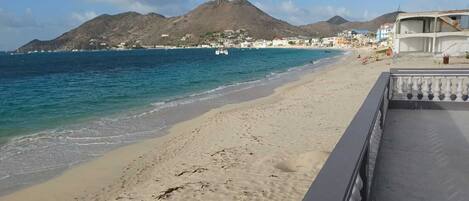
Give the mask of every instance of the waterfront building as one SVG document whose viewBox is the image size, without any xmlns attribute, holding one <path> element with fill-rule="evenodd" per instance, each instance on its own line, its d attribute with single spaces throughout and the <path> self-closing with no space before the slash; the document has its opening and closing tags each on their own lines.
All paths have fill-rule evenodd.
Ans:
<svg viewBox="0 0 469 201">
<path fill-rule="evenodd" d="M 419 12 L 415 13 L 400 13 L 397 18 L 396 23 L 396 30 L 394 34 L 394 52 L 399 53 L 426 53 L 436 55 L 443 55 L 460 56 L 465 54 L 469 49 L 469 10 L 453 10 L 451 11 Z"/>
</svg>

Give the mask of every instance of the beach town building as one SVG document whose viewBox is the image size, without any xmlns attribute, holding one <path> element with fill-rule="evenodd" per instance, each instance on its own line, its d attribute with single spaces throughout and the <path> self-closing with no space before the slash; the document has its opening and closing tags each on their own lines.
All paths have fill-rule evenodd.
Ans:
<svg viewBox="0 0 469 201">
<path fill-rule="evenodd" d="M 335 37 L 334 43 L 334 47 L 345 48 L 346 48 L 350 47 L 351 43 L 351 40 L 349 38 L 343 37 Z"/>
<path fill-rule="evenodd" d="M 253 47 L 253 43 L 246 41 L 245 41 L 241 43 L 240 46 L 242 48 L 249 48 Z"/>
<path fill-rule="evenodd" d="M 357 47 L 369 46 L 375 43 L 376 43 L 375 38 L 375 37 L 371 35 L 367 35 L 359 34 L 357 36 L 356 34 L 352 40 L 352 46 Z"/>
<path fill-rule="evenodd" d="M 319 38 L 311 38 L 309 43 L 310 43 L 311 46 L 318 47 L 321 45 L 321 39 Z"/>
<path fill-rule="evenodd" d="M 376 41 L 379 42 L 385 41 L 389 39 L 393 35 L 394 31 L 394 23 L 386 23 L 382 25 L 378 28 L 376 35 Z"/>
<path fill-rule="evenodd" d="M 324 37 L 326 38 L 322 38 L 321 47 L 333 47 L 334 45 L 334 43 L 337 37 Z"/>
<path fill-rule="evenodd" d="M 365 29 L 353 29 L 351 32 L 351 36 L 354 37 L 366 37 L 370 36 L 370 31 Z"/>
<path fill-rule="evenodd" d="M 396 26 L 394 36 L 394 52 L 398 53 L 427 53 L 435 55 L 441 55 L 460 56 L 465 54 L 469 49 L 469 10 L 453 10 L 449 11 L 420 12 L 414 13 L 400 13 L 396 20 Z"/>
<path fill-rule="evenodd" d="M 301 39 L 297 37 L 289 37 L 287 38 L 286 38 L 288 45 L 299 45 L 301 43 Z"/>
<path fill-rule="evenodd" d="M 282 38 L 276 38 L 272 41 L 272 45 L 275 47 L 282 47 L 290 45 L 287 43 L 290 42 L 286 39 Z"/>
<path fill-rule="evenodd" d="M 373 43 L 375 42 L 374 35 L 375 34 L 370 32 L 367 30 L 357 29 L 353 29 L 351 30 L 345 30 L 337 34 L 337 37 L 334 38 L 333 46 L 338 48 L 342 48 L 359 47 L 368 46 Z M 326 43 L 329 42 L 326 39 Z M 325 44 L 322 45 L 325 46 Z"/>
<path fill-rule="evenodd" d="M 338 37 L 343 37 L 349 39 L 351 39 L 359 37 L 368 37 L 370 34 L 371 33 L 367 30 L 363 29 L 353 29 L 351 30 L 345 30 L 337 34 Z"/>
<path fill-rule="evenodd" d="M 297 45 L 304 46 L 310 46 L 311 37 L 303 36 L 298 36 L 299 42 L 298 40 Z"/>
<path fill-rule="evenodd" d="M 272 42 L 270 41 L 264 40 L 260 39 L 262 40 L 257 40 L 253 43 L 253 47 L 258 48 L 265 48 L 269 46 L 272 46 Z"/>
<path fill-rule="evenodd" d="M 377 30 L 376 35 L 376 42 L 379 47 L 393 47 L 393 43 L 394 29 L 394 23 L 387 23 L 382 25 L 381 25 L 379 29 Z"/>
<path fill-rule="evenodd" d="M 124 42 L 122 42 L 117 45 L 117 49 L 123 50 L 121 49 L 126 49 L 127 44 Z"/>
</svg>

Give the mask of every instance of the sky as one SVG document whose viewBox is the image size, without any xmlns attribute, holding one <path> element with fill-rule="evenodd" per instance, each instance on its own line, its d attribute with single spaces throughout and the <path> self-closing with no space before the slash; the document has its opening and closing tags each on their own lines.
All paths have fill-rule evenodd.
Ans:
<svg viewBox="0 0 469 201">
<path fill-rule="evenodd" d="M 84 22 L 102 14 L 114 14 L 127 11 L 134 11 L 142 13 L 154 12 L 168 16 L 175 16 L 184 14 L 207 0 L 0 0 L 0 50 L 13 50 L 34 39 L 47 40 L 53 39 Z M 400 9 L 407 12 L 437 10 L 458 9 L 469 8 L 469 0 L 379 0 L 305 0 L 249 0 L 255 5 L 272 16 L 295 25 L 302 25 L 324 20 L 339 14 L 349 20 L 356 21 L 370 20 L 380 15 Z"/>
</svg>

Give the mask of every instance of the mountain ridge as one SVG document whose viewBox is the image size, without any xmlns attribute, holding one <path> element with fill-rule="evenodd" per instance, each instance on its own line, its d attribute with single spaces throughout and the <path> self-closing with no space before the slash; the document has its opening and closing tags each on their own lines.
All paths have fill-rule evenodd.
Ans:
<svg viewBox="0 0 469 201">
<path fill-rule="evenodd" d="M 327 22 L 329 23 L 338 25 L 343 24 L 349 22 L 349 21 L 342 17 L 338 15 L 335 15 L 335 16 L 326 21 Z"/>
<path fill-rule="evenodd" d="M 327 21 L 322 21 L 306 25 L 299 26 L 303 29 L 310 33 L 314 33 L 316 36 L 323 37 L 329 37 L 334 35 L 339 32 L 346 30 L 353 29 L 365 29 L 374 32 L 378 29 L 380 25 L 387 23 L 393 23 L 396 19 L 398 14 L 404 12 L 398 11 L 395 12 L 387 13 L 377 17 L 371 20 L 362 22 L 353 22 L 349 21 L 337 24 L 339 19 L 335 16 Z M 338 16 L 339 17 L 343 19 L 342 17 Z"/>
<path fill-rule="evenodd" d="M 302 36 L 329 36 L 347 28 L 376 28 L 378 23 L 391 21 L 388 18 L 366 22 L 350 22 L 340 16 L 334 16 L 329 20 L 301 26 L 295 26 L 271 16 L 255 6 L 247 0 L 214 0 L 203 3 L 187 13 L 180 16 L 168 17 L 155 13 L 142 14 L 135 12 L 126 12 L 113 15 L 103 14 L 84 23 L 77 27 L 66 32 L 54 39 L 42 41 L 35 39 L 21 47 L 16 51 L 25 52 L 39 50 L 47 50 L 102 49 L 109 47 L 115 47 L 122 43 L 133 45 L 151 46 L 158 45 L 185 45 L 190 46 L 205 42 L 205 35 L 215 32 L 222 32 L 226 30 L 245 30 L 251 38 L 269 40 L 279 37 Z"/>
</svg>

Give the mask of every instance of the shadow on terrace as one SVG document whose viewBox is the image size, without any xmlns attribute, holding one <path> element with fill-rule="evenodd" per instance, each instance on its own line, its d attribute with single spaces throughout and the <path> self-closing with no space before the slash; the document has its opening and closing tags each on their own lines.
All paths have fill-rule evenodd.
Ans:
<svg viewBox="0 0 469 201">
<path fill-rule="evenodd" d="M 382 73 L 377 82 L 340 140 L 304 198 L 304 201 L 361 201 L 377 200 L 381 201 L 410 200 L 438 201 L 445 200 L 466 200 L 469 196 L 469 102 L 468 98 L 469 88 L 469 69 L 392 69 L 390 73 Z"/>
</svg>

